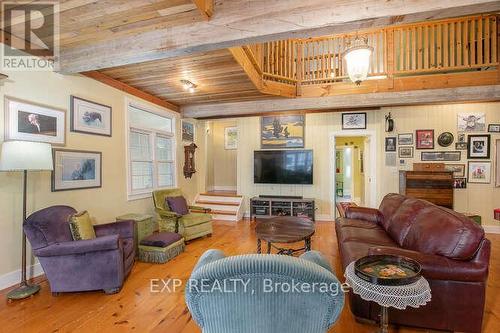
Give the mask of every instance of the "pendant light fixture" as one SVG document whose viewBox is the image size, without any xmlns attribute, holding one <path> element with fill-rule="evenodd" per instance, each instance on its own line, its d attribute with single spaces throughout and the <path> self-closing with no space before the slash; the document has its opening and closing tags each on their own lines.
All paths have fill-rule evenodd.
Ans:
<svg viewBox="0 0 500 333">
<path fill-rule="evenodd" d="M 354 40 L 350 44 L 348 48 L 344 54 L 344 58 L 346 62 L 348 75 L 351 81 L 358 85 L 367 78 L 370 67 L 370 58 L 373 51 L 373 47 L 369 46 L 367 37 L 360 37 L 356 36 Z"/>
</svg>

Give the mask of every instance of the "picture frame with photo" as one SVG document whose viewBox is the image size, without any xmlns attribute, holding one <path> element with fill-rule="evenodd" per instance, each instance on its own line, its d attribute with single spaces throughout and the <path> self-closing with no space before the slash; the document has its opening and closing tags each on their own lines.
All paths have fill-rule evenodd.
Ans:
<svg viewBox="0 0 500 333">
<path fill-rule="evenodd" d="M 467 150 L 468 147 L 467 142 L 456 142 L 455 145 L 455 150 Z"/>
<path fill-rule="evenodd" d="M 435 151 L 431 152 L 421 152 L 421 160 L 424 161 L 460 161 L 461 159 L 461 152 L 459 151 Z"/>
<path fill-rule="evenodd" d="M 98 135 L 112 137 L 112 107 L 71 95 L 70 98 L 70 131 L 75 132 L 94 135 Z"/>
<path fill-rule="evenodd" d="M 385 140 L 385 151 L 388 152 L 395 152 L 396 150 L 396 137 L 386 137 Z"/>
<path fill-rule="evenodd" d="M 181 127 L 182 136 L 181 134 L 182 140 L 182 141 L 191 143 L 194 142 L 195 138 L 195 127 L 193 123 L 191 122 L 186 121 L 182 120 L 181 125 L 182 129 Z"/>
<path fill-rule="evenodd" d="M 457 116 L 457 124 L 458 132 L 484 132 L 486 129 L 485 117 L 485 113 L 475 112 L 477 113 L 459 113 Z"/>
<path fill-rule="evenodd" d="M 400 146 L 399 149 L 399 158 L 413 158 L 414 156 L 414 147 L 406 146 Z"/>
<path fill-rule="evenodd" d="M 366 112 L 360 112 L 356 113 L 342 113 L 342 130 L 357 129 L 366 129 L 367 125 L 367 116 Z"/>
<path fill-rule="evenodd" d="M 434 130 L 432 129 L 426 129 L 422 130 L 416 130 L 416 149 L 434 149 Z"/>
<path fill-rule="evenodd" d="M 488 132 L 493 133 L 500 133 L 500 124 L 489 124 L 488 127 Z"/>
<path fill-rule="evenodd" d="M 491 161 L 468 161 L 468 182 L 471 183 L 483 184 L 487 184 L 491 183 Z"/>
<path fill-rule="evenodd" d="M 453 188 L 456 189 L 466 189 L 467 187 L 467 178 L 463 178 L 463 177 L 461 178 L 454 178 L 453 181 Z"/>
<path fill-rule="evenodd" d="M 238 128 L 236 127 L 227 127 L 223 130 L 225 130 L 224 137 L 224 148 L 227 150 L 233 150 L 237 149 L 238 143 Z"/>
<path fill-rule="evenodd" d="M 413 133 L 401 133 L 403 134 L 398 134 L 398 145 L 412 145 L 414 144 L 413 137 Z"/>
<path fill-rule="evenodd" d="M 51 178 L 51 188 L 52 192 L 72 190 L 98 188 L 102 187 L 102 153 L 100 152 L 77 150 L 53 148 L 53 159 L 54 167 Z"/>
<path fill-rule="evenodd" d="M 61 109 L 31 102 L 7 96 L 4 97 L 5 131 L 4 140 L 17 140 L 39 142 L 44 142 L 56 145 L 65 146 L 65 133 L 66 111 Z"/>
<path fill-rule="evenodd" d="M 466 166 L 465 164 L 445 164 L 445 171 L 449 171 L 453 172 L 453 177 L 456 178 L 465 178 L 465 174 Z"/>
<path fill-rule="evenodd" d="M 468 148 L 467 159 L 490 159 L 490 145 L 491 137 L 488 133 L 483 135 L 468 135 Z"/>
</svg>

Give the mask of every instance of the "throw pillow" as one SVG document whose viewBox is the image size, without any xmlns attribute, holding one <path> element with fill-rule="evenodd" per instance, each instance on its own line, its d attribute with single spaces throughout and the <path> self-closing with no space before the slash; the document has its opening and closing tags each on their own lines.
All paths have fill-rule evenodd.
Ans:
<svg viewBox="0 0 500 333">
<path fill-rule="evenodd" d="M 69 221 L 69 225 L 73 240 L 82 240 L 95 239 L 96 237 L 94 229 L 89 215 L 87 211 L 82 212 L 71 215 Z"/>
<path fill-rule="evenodd" d="M 187 202 L 183 196 L 179 196 L 175 197 L 168 197 L 166 198 L 168 207 L 169 207 L 171 211 L 176 213 L 180 215 L 185 215 L 189 213 Z"/>
</svg>

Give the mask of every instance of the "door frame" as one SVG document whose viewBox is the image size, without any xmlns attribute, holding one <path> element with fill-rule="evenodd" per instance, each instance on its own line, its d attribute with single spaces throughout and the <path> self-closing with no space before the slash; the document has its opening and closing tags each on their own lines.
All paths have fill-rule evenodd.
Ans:
<svg viewBox="0 0 500 333">
<path fill-rule="evenodd" d="M 368 148 L 369 146 L 369 154 L 364 153 L 365 161 L 367 156 L 369 159 L 369 164 L 364 163 L 365 187 L 365 205 L 373 208 L 377 206 L 377 177 L 378 169 L 377 138 L 377 134 L 375 130 L 351 130 L 347 131 L 344 130 L 340 131 L 334 131 L 329 134 L 330 175 L 330 202 L 334 204 L 331 205 L 331 216 L 337 217 L 336 202 L 336 161 L 335 157 L 336 143 L 336 137 L 365 137 L 369 139 Z"/>
</svg>

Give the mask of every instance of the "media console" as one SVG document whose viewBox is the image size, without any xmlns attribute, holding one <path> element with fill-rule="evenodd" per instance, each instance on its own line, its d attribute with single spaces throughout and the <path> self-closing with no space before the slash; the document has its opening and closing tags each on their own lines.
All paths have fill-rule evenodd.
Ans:
<svg viewBox="0 0 500 333">
<path fill-rule="evenodd" d="M 258 196 L 250 199 L 250 219 L 261 218 L 269 218 L 277 216 L 290 216 L 307 217 L 314 221 L 315 219 L 315 203 L 314 199 L 285 196 L 282 197 L 278 196 Z"/>
</svg>

